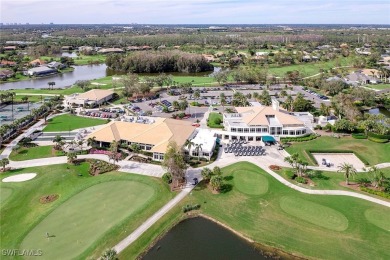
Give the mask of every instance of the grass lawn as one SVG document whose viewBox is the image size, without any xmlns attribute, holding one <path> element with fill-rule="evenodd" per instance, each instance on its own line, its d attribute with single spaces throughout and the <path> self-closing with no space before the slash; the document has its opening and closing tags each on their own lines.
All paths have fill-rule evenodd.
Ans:
<svg viewBox="0 0 390 260">
<path fill-rule="evenodd" d="M 223 116 L 220 114 L 215 112 L 211 112 L 209 115 L 208 120 L 208 124 L 207 122 L 208 127 L 213 128 L 223 128 L 222 121 L 223 123 Z"/>
<path fill-rule="evenodd" d="M 318 259 L 386 259 L 390 257 L 388 247 L 390 223 L 388 219 L 390 209 L 370 202 L 354 198 L 342 196 L 329 196 L 304 194 L 286 187 L 255 165 L 248 163 L 238 163 L 222 169 L 225 182 L 225 192 L 215 195 L 202 183 L 176 207 L 160 220 L 138 240 L 130 247 L 126 249 L 120 254 L 120 258 L 127 259 L 133 259 L 156 237 L 185 216 L 181 209 L 184 204 L 201 204 L 200 213 L 207 215 L 217 220 L 259 243 L 280 249 L 301 256 Z"/>
<path fill-rule="evenodd" d="M 198 86 L 218 84 L 214 77 L 202 76 L 173 76 L 173 80 L 178 83 L 186 83 L 191 82 L 194 86 Z"/>
<path fill-rule="evenodd" d="M 47 125 L 43 130 L 45 132 L 71 131 L 76 129 L 94 126 L 105 124 L 107 122 L 106 120 L 91 118 L 80 117 L 78 116 L 68 114 L 64 114 L 64 115 L 57 116 L 53 118 L 48 120 L 48 124 Z"/>
<path fill-rule="evenodd" d="M 76 58 L 73 58 L 75 65 L 84 65 L 100 63 L 105 63 L 106 57 L 107 56 L 100 54 L 96 54 L 98 55 L 81 55 Z"/>
<path fill-rule="evenodd" d="M 37 146 L 33 147 L 27 148 L 23 147 L 22 146 L 18 152 L 12 151 L 10 156 L 9 159 L 15 161 L 31 160 L 32 159 L 46 158 L 58 156 L 63 156 L 64 154 L 58 151 L 54 151 L 52 146 Z"/>
<path fill-rule="evenodd" d="M 375 85 L 365 85 L 365 87 L 366 87 L 378 90 L 383 90 L 388 89 L 390 88 L 390 84 L 377 84 Z"/>
<path fill-rule="evenodd" d="M 279 171 L 274 171 L 290 182 L 308 189 L 331 190 L 344 190 L 355 191 L 339 184 L 346 181 L 343 173 L 338 172 L 324 171 L 315 170 L 315 172 L 320 173 L 319 177 L 313 177 L 312 180 L 315 184 L 315 186 L 300 184 L 294 180 L 287 178 L 285 171 L 287 170 L 294 171 L 290 168 L 285 168 Z M 369 173 L 365 172 L 358 172 L 354 177 L 349 179 L 351 183 L 363 178 L 371 179 L 373 177 Z M 385 174 L 386 177 L 390 177 L 390 168 L 379 169 Z M 371 196 L 375 196 L 364 192 L 360 193 Z M 379 198 L 385 200 L 385 198 L 381 197 Z"/>
<path fill-rule="evenodd" d="M 386 144 L 382 144 L 373 142 L 366 139 L 355 139 L 351 137 L 342 137 L 339 139 L 332 137 L 327 136 L 323 136 L 316 139 L 310 141 L 294 143 L 289 147 L 285 150 L 291 154 L 298 153 L 302 159 L 306 161 L 311 165 L 315 165 L 315 162 L 311 160 L 307 153 L 307 150 L 314 149 L 328 149 L 351 150 L 358 154 L 363 158 L 371 165 L 373 165 L 386 162 L 390 162 L 390 145 Z"/>
<path fill-rule="evenodd" d="M 300 71 L 304 77 L 314 75 L 318 73 L 323 69 L 324 70 L 328 70 L 339 65 L 343 66 L 347 66 L 352 64 L 352 57 L 349 57 L 345 58 L 341 58 L 334 60 L 325 62 L 321 62 L 302 64 L 292 65 L 280 67 L 270 67 L 269 70 L 270 73 L 280 77 L 285 75 L 287 73 L 285 72 L 296 70 Z"/>
<path fill-rule="evenodd" d="M 13 90 L 11 91 L 16 93 L 16 95 L 40 94 L 45 95 L 51 94 L 58 95 L 68 95 L 76 93 L 81 93 L 85 92 L 79 87 L 75 86 L 73 87 L 72 87 L 64 89 L 50 89 L 52 90 L 46 89 L 19 89 Z"/>
<path fill-rule="evenodd" d="M 83 163 L 78 166 L 63 164 L 63 165 L 39 167 L 17 170 L 1 175 L 5 177 L 19 173 L 34 172 L 39 174 L 32 180 L 19 183 L 0 183 L 1 197 L 1 249 L 10 248 L 39 248 L 43 250 L 44 259 L 96 259 L 105 249 L 113 246 L 135 229 L 146 219 L 176 195 L 159 179 L 133 174 L 114 172 L 93 177 L 88 175 L 88 163 Z M 42 195 L 58 194 L 60 198 L 50 203 L 42 204 L 38 201 Z M 53 237 L 46 238 L 46 231 Z M 79 172 L 83 176 L 78 176 Z"/>
</svg>

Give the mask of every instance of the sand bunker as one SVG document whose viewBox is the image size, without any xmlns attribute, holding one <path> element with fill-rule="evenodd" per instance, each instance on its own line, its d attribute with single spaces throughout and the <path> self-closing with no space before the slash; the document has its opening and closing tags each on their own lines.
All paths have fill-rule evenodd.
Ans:
<svg viewBox="0 0 390 260">
<path fill-rule="evenodd" d="M 2 180 L 2 182 L 21 182 L 33 179 L 38 174 L 34 173 L 26 173 L 24 174 L 20 174 L 7 177 Z"/>
</svg>

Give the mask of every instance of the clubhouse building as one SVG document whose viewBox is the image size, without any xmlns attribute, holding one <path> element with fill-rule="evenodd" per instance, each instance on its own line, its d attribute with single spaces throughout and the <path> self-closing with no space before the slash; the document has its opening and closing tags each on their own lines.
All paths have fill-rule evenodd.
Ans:
<svg viewBox="0 0 390 260">
<path fill-rule="evenodd" d="M 201 133 L 193 126 L 191 122 L 184 121 L 166 118 L 151 118 L 152 123 L 147 124 L 143 123 L 118 121 L 113 121 L 101 128 L 90 134 L 85 138 L 95 138 L 100 147 L 108 147 L 113 140 L 126 145 L 136 144 L 144 151 L 152 153 L 153 160 L 160 161 L 164 159 L 164 155 L 170 142 L 172 141 L 176 142 L 179 147 L 183 147 L 183 148 L 187 154 L 188 152 L 184 146 L 187 140 L 194 140 L 193 143 L 201 143 L 204 138 L 202 133 Z M 216 137 L 214 139 L 214 143 L 210 144 L 209 143 L 203 144 L 201 149 L 197 149 L 193 146 L 189 152 L 193 156 L 197 156 L 210 158 L 214 149 Z M 210 143 L 210 137 L 206 140 Z"/>
<path fill-rule="evenodd" d="M 94 107 L 92 106 L 100 105 L 112 99 L 115 93 L 111 90 L 93 89 L 92 90 L 79 94 L 74 94 L 70 96 L 66 99 L 66 103 L 69 105 L 76 105 L 84 107 L 87 106 Z"/>
<path fill-rule="evenodd" d="M 235 108 L 237 112 L 232 114 L 226 113 L 223 114 L 223 120 L 224 130 L 217 130 L 216 133 L 219 138 L 233 140 L 260 141 L 267 139 L 269 140 L 269 137 L 286 137 L 303 136 L 312 132 L 311 128 L 311 124 L 313 121 L 313 117 L 309 112 L 297 113 L 291 113 L 279 108 L 279 102 L 276 100 L 272 100 L 272 106 L 263 106 L 237 107 Z"/>
</svg>

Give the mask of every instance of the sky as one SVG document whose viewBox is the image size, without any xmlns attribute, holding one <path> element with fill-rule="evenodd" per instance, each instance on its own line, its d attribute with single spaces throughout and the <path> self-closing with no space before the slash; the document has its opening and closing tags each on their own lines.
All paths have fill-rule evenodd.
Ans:
<svg viewBox="0 0 390 260">
<path fill-rule="evenodd" d="M 52 22 L 56 24 L 113 24 L 117 23 L 124 24 L 136 23 L 143 24 L 386 24 L 390 24 L 390 0 L 296 0 L 216 0 L 148 0 L 0 0 L 0 23 L 22 23 L 39 24 Z"/>
</svg>

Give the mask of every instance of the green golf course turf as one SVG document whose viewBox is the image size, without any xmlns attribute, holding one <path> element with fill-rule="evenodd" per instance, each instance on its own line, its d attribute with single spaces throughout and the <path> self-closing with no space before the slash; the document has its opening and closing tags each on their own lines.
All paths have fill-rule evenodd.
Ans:
<svg viewBox="0 0 390 260">
<path fill-rule="evenodd" d="M 308 155 L 308 150 L 327 150 L 331 149 L 336 150 L 349 150 L 353 151 L 357 154 L 363 158 L 371 165 L 373 165 L 390 161 L 390 145 L 386 144 L 378 143 L 373 142 L 366 139 L 355 139 L 351 137 L 342 137 L 338 139 L 328 136 L 323 136 L 310 141 L 291 143 L 293 144 L 285 149 L 289 154 L 298 153 L 301 158 L 309 163 L 309 165 L 315 165 L 315 164 Z"/>
<path fill-rule="evenodd" d="M 108 121 L 104 120 L 95 118 L 91 118 L 81 117 L 73 115 L 68 114 L 64 114 L 64 115 L 57 116 L 53 118 L 48 120 L 48 124 L 47 125 L 43 130 L 43 132 L 50 132 L 71 131 L 77 129 L 82 128 L 100 125 L 104 124 Z"/>
<path fill-rule="evenodd" d="M 322 227 L 332 230 L 339 231 L 343 231 L 347 229 L 348 225 L 348 219 L 344 215 L 339 212 L 328 207 L 323 206 L 319 204 L 315 203 L 296 197 L 286 197 L 288 196 L 280 198 L 280 206 L 284 212 L 288 214 L 297 218 Z"/>
<path fill-rule="evenodd" d="M 1 196 L 11 192 L 6 190 L 12 189 L 12 195 L 1 199 L 0 228 L 1 249 L 14 248 L 39 248 L 43 250 L 42 259 L 97 259 L 106 248 L 110 248 L 124 238 L 171 199 L 176 195 L 160 179 L 127 173 L 111 172 L 96 176 L 90 176 L 88 173 L 89 163 L 82 163 L 78 165 L 72 165 L 64 164 L 52 166 L 34 167 L 16 170 L 0 175 L 3 178 L 22 173 L 33 172 L 37 173 L 36 177 L 29 181 L 14 183 L 0 183 Z M 58 200 L 44 204 L 39 201 L 41 197 L 49 194 L 59 194 Z M 46 237 L 46 232 L 53 236 L 48 239 Z M 20 259 L 16 257 L 9 259 Z"/>
<path fill-rule="evenodd" d="M 0 191 L 0 207 L 2 207 L 5 203 L 8 198 L 12 195 L 12 189 L 10 188 L 1 188 Z"/>
<path fill-rule="evenodd" d="M 58 156 L 62 156 L 65 155 L 58 151 L 53 151 L 53 146 L 37 146 L 33 147 L 29 147 L 29 148 L 24 147 L 20 148 L 16 153 L 16 151 L 12 151 L 9 158 L 10 160 L 17 161 L 29 160 L 33 159 L 46 158 Z"/>
<path fill-rule="evenodd" d="M 364 214 L 366 218 L 369 222 L 382 229 L 388 232 L 390 231 L 390 210 L 389 208 L 380 210 L 376 208 L 372 208 L 374 209 L 367 209 Z"/>
<path fill-rule="evenodd" d="M 258 243 L 269 246 L 278 248 L 289 253 L 311 259 L 389 259 L 388 241 L 390 241 L 390 232 L 383 228 L 389 226 L 388 208 L 371 202 L 351 197 L 343 196 L 313 195 L 301 193 L 282 184 L 264 171 L 253 164 L 244 162 L 231 165 L 222 169 L 225 185 L 231 185 L 231 190 L 225 191 L 219 194 L 213 194 L 202 181 L 194 190 L 191 196 L 187 196 L 184 200 L 154 225 L 130 247 L 125 249 L 119 256 L 120 259 L 135 259 L 149 244 L 155 238 L 186 215 L 182 213 L 182 207 L 188 204 L 192 205 L 197 204 L 201 205 L 199 212 L 213 218 Z M 268 181 L 268 191 L 261 195 L 250 195 L 240 192 L 243 188 L 238 185 L 241 181 L 236 177 L 242 173 L 261 176 Z M 375 210 L 373 214 L 375 220 L 367 220 L 365 214 L 366 210 Z M 245 190 L 249 182 L 245 180 L 245 184 L 240 184 Z M 380 217 L 375 212 L 384 212 Z M 375 221 L 379 222 L 377 225 L 371 224 Z M 299 211 L 293 207 L 299 207 Z M 283 209 L 287 209 L 288 213 Z"/>
<path fill-rule="evenodd" d="M 129 181 L 112 181 L 95 185 L 74 196 L 56 209 L 51 213 L 42 221 L 26 236 L 21 245 L 21 248 L 40 248 L 44 253 L 43 259 L 71 259 L 76 257 L 80 254 L 102 235 L 124 219 L 135 214 L 156 195 L 154 189 L 145 184 Z M 48 239 L 45 234 L 47 233 L 54 236 Z"/>
<path fill-rule="evenodd" d="M 234 182 L 234 186 L 241 192 L 248 195 L 260 195 L 265 194 L 268 190 L 268 180 L 264 176 L 257 174 L 253 172 L 249 172 L 239 170 L 234 173 L 233 178 Z"/>
</svg>

